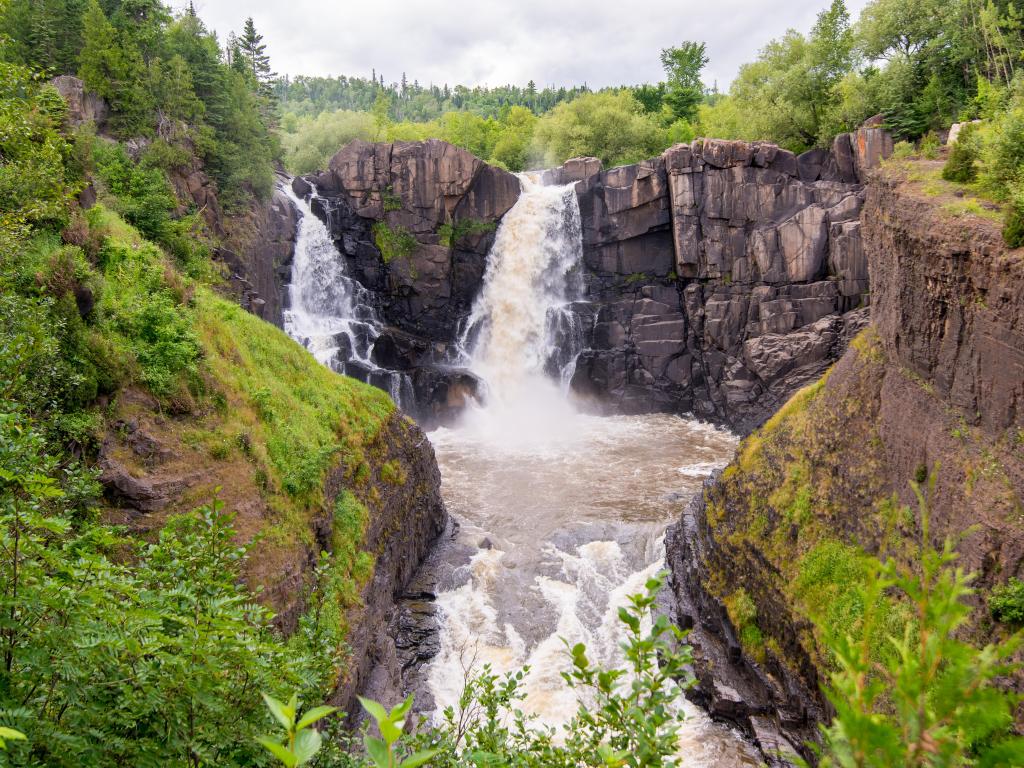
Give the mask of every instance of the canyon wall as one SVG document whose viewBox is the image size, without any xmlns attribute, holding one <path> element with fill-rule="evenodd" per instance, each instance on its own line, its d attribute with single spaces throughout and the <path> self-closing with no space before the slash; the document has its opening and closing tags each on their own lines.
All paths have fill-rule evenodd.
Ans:
<svg viewBox="0 0 1024 768">
<path fill-rule="evenodd" d="M 850 337 L 865 324 L 869 292 L 859 213 L 863 200 L 862 175 L 892 148 L 883 130 L 870 126 L 838 137 L 831 151 L 816 150 L 797 156 L 770 144 L 705 140 L 674 146 L 656 159 L 604 171 L 596 158 L 579 158 L 544 173 L 546 183 L 575 184 L 582 218 L 586 296 L 574 306 L 585 333 L 587 347 L 578 360 L 571 388 L 594 409 L 616 412 L 690 412 L 747 431 L 763 421 L 798 387 L 818 377 L 842 352 Z M 405 406 L 426 425 L 451 418 L 476 387 L 474 378 L 458 368 L 457 335 L 479 290 L 494 229 L 519 196 L 518 180 L 441 141 L 387 143 L 352 142 L 331 159 L 329 170 L 294 180 L 293 189 L 301 196 L 316 192 L 311 208 L 326 222 L 353 277 L 370 290 L 378 312 L 389 326 L 374 346 L 372 358 L 382 368 L 407 372 L 414 383 L 416 403 Z M 388 238 L 406 237 L 406 248 L 396 254 Z"/>
<path fill-rule="evenodd" d="M 929 196 L 907 167 L 893 165 L 876 174 L 868 186 L 862 217 L 862 243 L 872 288 L 872 323 L 823 379 L 801 391 L 740 445 L 736 460 L 696 498 L 669 535 L 667 545 L 679 622 L 692 627 L 701 684 L 695 694 L 716 716 L 734 721 L 765 744 L 799 745 L 829 713 L 819 687 L 829 662 L 809 615 L 842 603 L 856 578 L 854 568 L 833 582 L 812 569 L 826 561 L 839 571 L 857 561 L 852 545 L 912 563 L 918 559 L 923 517 L 910 484 L 934 476 L 927 507 L 931 543 L 939 546 L 947 536 L 957 540 L 961 566 L 977 573 L 974 616 L 965 636 L 984 643 L 1008 631 L 989 617 L 984 598 L 993 585 L 1024 574 L 1024 257 L 1002 245 L 998 224 L 982 217 L 951 215 L 946 199 Z"/>
</svg>

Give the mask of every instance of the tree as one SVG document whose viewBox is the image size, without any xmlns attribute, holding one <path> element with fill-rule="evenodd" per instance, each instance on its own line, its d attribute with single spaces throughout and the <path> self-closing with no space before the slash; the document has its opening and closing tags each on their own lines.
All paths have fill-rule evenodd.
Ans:
<svg viewBox="0 0 1024 768">
<path fill-rule="evenodd" d="M 237 50 L 244 59 L 248 70 L 256 83 L 263 87 L 267 87 L 272 79 L 276 77 L 276 73 L 272 72 L 269 57 L 266 53 L 266 45 L 262 42 L 263 38 L 256 30 L 252 17 L 248 17 L 245 22 L 242 35 L 237 40 Z"/>
<path fill-rule="evenodd" d="M 80 55 L 79 75 L 88 88 L 107 100 L 113 111 L 112 121 L 121 135 L 148 134 L 152 132 L 153 97 L 146 85 L 148 77 L 140 52 L 131 40 L 122 38 L 107 18 L 96 0 L 91 0 L 83 17 L 83 33 L 84 45 Z"/>
<path fill-rule="evenodd" d="M 657 154 L 666 147 L 667 138 L 657 119 L 644 113 L 640 105 L 628 90 L 616 92 L 604 92 L 582 95 L 572 101 L 560 104 L 538 120 L 534 132 L 533 156 L 546 166 L 556 165 L 571 157 L 582 156 L 596 156 L 607 166 L 637 162 Z"/>
<path fill-rule="evenodd" d="M 698 106 L 704 97 L 704 87 L 700 78 L 701 70 L 709 63 L 705 43 L 686 41 L 679 46 L 663 49 L 661 53 L 661 61 L 666 74 L 664 100 L 675 118 L 691 121 L 696 117 Z"/>
</svg>

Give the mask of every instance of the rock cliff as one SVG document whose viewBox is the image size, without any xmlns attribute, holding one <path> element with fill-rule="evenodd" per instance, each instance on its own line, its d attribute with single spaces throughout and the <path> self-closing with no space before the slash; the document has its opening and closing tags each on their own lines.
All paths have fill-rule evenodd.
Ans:
<svg viewBox="0 0 1024 768">
<path fill-rule="evenodd" d="M 676 146 L 657 158 L 635 165 L 601 171 L 597 160 L 573 161 L 548 173 L 553 182 L 576 182 L 580 203 L 589 300 L 596 306 L 593 332 L 577 366 L 572 388 L 618 411 L 635 412 L 659 410 L 693 413 L 747 431 L 765 419 L 799 386 L 818 377 L 840 354 L 851 333 L 863 326 L 868 293 L 867 266 L 861 248 L 859 215 L 864 193 L 853 172 L 841 174 L 831 153 L 813 151 L 798 157 L 771 144 L 701 140 Z"/>
<path fill-rule="evenodd" d="M 799 745 L 829 713 L 818 688 L 828 662 L 808 617 L 815 601 L 807 591 L 807 563 L 851 544 L 913 562 L 922 527 L 910 481 L 936 476 L 929 502 L 930 536 L 937 545 L 948 535 L 958 539 L 962 567 L 978 573 L 975 616 L 968 635 L 983 642 L 1005 631 L 988 617 L 983 598 L 992 586 L 1024 571 L 1024 255 L 1004 248 L 996 224 L 981 217 L 955 217 L 943 209 L 944 202 L 924 193 L 904 168 L 889 166 L 868 184 L 862 218 L 862 243 L 872 287 L 872 322 L 824 379 L 802 390 L 740 446 L 736 460 L 697 498 L 667 539 L 680 623 L 694 627 L 702 683 L 697 694 L 717 716 L 737 722 L 769 748 L 776 743 Z M 830 601 L 841 601 L 846 584 L 813 584 L 814 589 L 832 589 Z M 737 611 L 740 600 L 754 607 Z"/>
<path fill-rule="evenodd" d="M 891 141 L 879 127 L 866 127 L 837 139 L 831 152 L 818 150 L 796 156 L 771 144 L 702 140 L 668 149 L 660 158 L 604 171 L 596 158 L 579 158 L 544 173 L 547 183 L 575 184 L 582 217 L 586 298 L 577 308 L 586 330 L 586 349 L 580 356 L 572 383 L 574 391 L 600 409 L 622 412 L 666 411 L 691 412 L 747 431 L 763 421 L 798 387 L 820 376 L 866 319 L 868 282 L 860 235 L 863 172 L 891 150 Z M 370 291 L 380 316 L 390 326 L 373 347 L 374 362 L 385 368 L 409 373 L 417 399 L 410 409 L 427 424 L 450 417 L 476 385 L 465 371 L 453 370 L 452 343 L 479 290 L 494 229 L 519 196 L 519 182 L 510 174 L 486 165 L 463 150 L 435 140 L 389 144 L 351 143 L 331 159 L 328 171 L 294 180 L 297 195 L 316 193 L 311 207 L 328 225 L 351 274 Z"/>
</svg>

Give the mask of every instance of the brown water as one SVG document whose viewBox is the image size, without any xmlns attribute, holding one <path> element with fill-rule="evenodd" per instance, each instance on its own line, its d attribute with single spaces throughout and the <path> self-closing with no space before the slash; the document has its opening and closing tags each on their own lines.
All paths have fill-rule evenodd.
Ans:
<svg viewBox="0 0 1024 768">
<path fill-rule="evenodd" d="M 546 393 L 540 383 L 526 409 L 496 407 L 472 412 L 460 427 L 430 433 L 441 468 L 445 503 L 461 525 L 459 541 L 477 552 L 438 598 L 442 616 L 441 651 L 428 671 L 428 681 L 438 709 L 456 704 L 468 670 L 489 663 L 501 673 L 529 665 L 532 671 L 525 682 L 526 709 L 554 727 L 566 722 L 577 708 L 573 692 L 567 689 L 558 673 L 569 666 L 563 641 L 585 643 L 593 657 L 607 665 L 619 662 L 622 635 L 616 612 L 629 595 L 642 591 L 644 582 L 664 567 L 663 533 L 708 474 L 731 459 L 737 440 L 731 433 L 689 419 L 666 415 L 598 417 L 576 413 L 554 386 Z M 679 697 L 687 718 L 680 738 L 680 766 L 739 766 L 760 764 L 750 747 L 735 733 L 710 721 L 702 712 Z"/>
</svg>

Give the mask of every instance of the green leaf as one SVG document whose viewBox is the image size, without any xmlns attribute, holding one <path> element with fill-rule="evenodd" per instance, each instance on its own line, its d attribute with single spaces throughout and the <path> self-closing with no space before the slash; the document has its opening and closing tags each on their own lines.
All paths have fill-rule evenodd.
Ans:
<svg viewBox="0 0 1024 768">
<path fill-rule="evenodd" d="M 390 717 L 378 723 L 381 735 L 388 744 L 394 744 L 402 735 L 404 724 L 404 720 L 391 721 Z"/>
<path fill-rule="evenodd" d="M 322 741 L 320 733 L 314 729 L 306 729 L 297 734 L 295 739 L 294 752 L 299 765 L 306 763 L 314 757 L 320 749 Z"/>
<path fill-rule="evenodd" d="M 296 725 L 296 730 L 301 730 L 307 728 L 314 723 L 323 718 L 339 710 L 337 707 L 329 706 L 318 706 L 307 711 L 302 717 Z"/>
<path fill-rule="evenodd" d="M 363 707 L 374 719 L 378 724 L 387 720 L 388 715 L 385 709 L 378 702 L 360 696 L 358 699 Z"/>
<path fill-rule="evenodd" d="M 394 721 L 404 718 L 411 708 L 413 703 L 413 696 L 411 693 L 402 703 L 393 708 L 390 714 L 390 719 Z"/>
<path fill-rule="evenodd" d="M 263 693 L 262 696 L 269 710 L 278 721 L 286 730 L 291 728 L 293 724 L 294 710 L 289 715 L 287 706 L 273 697 Z"/>
<path fill-rule="evenodd" d="M 298 764 L 298 760 L 294 754 L 281 744 L 267 737 L 261 737 L 257 740 L 282 763 L 289 768 L 293 768 Z"/>
<path fill-rule="evenodd" d="M 432 749 L 419 751 L 407 757 L 399 764 L 399 768 L 417 768 L 425 763 L 441 751 L 438 749 Z"/>
<path fill-rule="evenodd" d="M 389 748 L 383 741 L 374 737 L 366 736 L 364 742 L 367 752 L 378 768 L 389 768 Z"/>
</svg>

